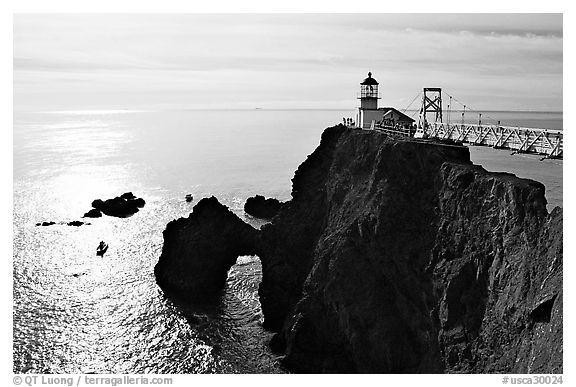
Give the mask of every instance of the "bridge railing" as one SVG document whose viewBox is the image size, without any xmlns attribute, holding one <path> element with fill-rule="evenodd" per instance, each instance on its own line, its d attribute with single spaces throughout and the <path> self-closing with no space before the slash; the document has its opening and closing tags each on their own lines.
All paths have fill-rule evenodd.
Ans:
<svg viewBox="0 0 576 387">
<path fill-rule="evenodd" d="M 475 145 L 491 146 L 495 148 L 501 148 L 515 150 L 522 153 L 536 153 L 546 155 L 549 157 L 559 158 L 563 158 L 563 131 L 557 130 L 491 125 L 467 124 L 428 123 L 425 128 L 418 128 L 415 137 L 447 139 L 469 143 Z"/>
<path fill-rule="evenodd" d="M 416 130 L 415 128 L 405 128 L 401 126 L 378 125 L 377 124 L 374 128 L 374 129 L 388 134 L 405 136 L 410 137 L 414 137 Z"/>
</svg>

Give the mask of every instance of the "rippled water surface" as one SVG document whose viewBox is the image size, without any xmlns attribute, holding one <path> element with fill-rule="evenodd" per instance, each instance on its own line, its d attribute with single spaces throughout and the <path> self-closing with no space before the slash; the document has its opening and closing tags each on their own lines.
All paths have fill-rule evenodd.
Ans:
<svg viewBox="0 0 576 387">
<path fill-rule="evenodd" d="M 285 200 L 289 198 L 291 179 L 296 168 L 317 145 L 323 128 L 353 115 L 353 111 L 178 111 L 174 112 L 52 112 L 14 113 L 14 265 L 13 269 L 14 373 L 120 373 L 283 372 L 276 357 L 266 346 L 271 334 L 262 329 L 262 316 L 256 292 L 262 273 L 257 257 L 241 257 L 232 269 L 220 304 L 212 306 L 178 305 L 166 298 L 155 283 L 153 269 L 162 249 L 162 232 L 169 221 L 188 214 L 200 198 L 213 195 L 256 228 L 262 223 L 246 216 L 241 209 L 245 199 L 257 193 Z M 562 200 L 562 162 L 514 157 L 505 152 L 475 147 L 471 152 L 474 160 L 493 170 L 509 170 L 524 177 L 539 178 L 547 185 L 549 200 L 560 206 Z M 58 223 L 81 219 L 95 198 L 107 199 L 129 191 L 146 200 L 145 208 L 126 219 L 106 217 L 85 220 L 91 224 L 75 227 Z M 106 241 L 110 247 L 104 258 L 97 257 L 94 252 L 100 240 Z M 44 227 L 34 225 L 43 221 L 55 221 L 56 225 Z M 195 201 L 186 204 L 184 197 L 190 192 Z"/>
</svg>

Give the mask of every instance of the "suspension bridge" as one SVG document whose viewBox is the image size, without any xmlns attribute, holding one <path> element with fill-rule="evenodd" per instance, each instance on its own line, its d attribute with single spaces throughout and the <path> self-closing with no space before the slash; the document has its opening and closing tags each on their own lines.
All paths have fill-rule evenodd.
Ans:
<svg viewBox="0 0 576 387">
<path fill-rule="evenodd" d="M 488 146 L 499 149 L 508 149 L 518 153 L 533 153 L 542 155 L 546 158 L 563 158 L 563 131 L 539 128 L 531 128 L 516 126 L 504 125 L 486 115 L 483 117 L 497 122 L 493 124 L 482 123 L 482 113 L 472 109 L 438 88 L 424 88 L 403 111 L 404 114 L 417 99 L 421 96 L 421 107 L 412 116 L 419 112 L 418 125 L 410 125 L 395 123 L 391 124 L 383 120 L 378 122 L 373 120 L 369 128 L 394 135 L 409 136 L 419 138 L 434 138 L 444 140 L 451 140 L 478 146 Z M 454 102 L 462 105 L 461 114 L 461 122 L 450 122 Z M 465 123 L 465 116 L 466 112 L 470 113 L 474 112 L 478 113 L 478 123 Z M 443 95 L 449 97 L 446 116 L 443 109 L 442 100 Z"/>
</svg>

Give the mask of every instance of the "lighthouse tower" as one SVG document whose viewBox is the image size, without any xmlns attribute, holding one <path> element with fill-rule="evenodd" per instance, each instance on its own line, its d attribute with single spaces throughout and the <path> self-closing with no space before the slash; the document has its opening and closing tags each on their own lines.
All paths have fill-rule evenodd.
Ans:
<svg viewBox="0 0 576 387">
<path fill-rule="evenodd" d="M 357 124 L 361 128 L 370 128 L 372 121 L 376 121 L 380 119 L 381 115 L 378 110 L 378 101 L 379 97 L 378 88 L 379 83 L 372 77 L 372 73 L 370 71 L 367 78 L 364 81 L 360 83 L 361 87 L 359 98 L 360 100 L 360 105 L 356 119 Z"/>
</svg>

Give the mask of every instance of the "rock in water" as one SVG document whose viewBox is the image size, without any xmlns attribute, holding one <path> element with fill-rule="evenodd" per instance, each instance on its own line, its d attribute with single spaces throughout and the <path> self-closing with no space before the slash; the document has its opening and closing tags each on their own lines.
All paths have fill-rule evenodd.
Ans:
<svg viewBox="0 0 576 387">
<path fill-rule="evenodd" d="M 102 215 L 101 211 L 95 208 L 93 208 L 84 214 L 83 217 L 95 218 L 102 217 Z"/>
<path fill-rule="evenodd" d="M 154 270 L 157 282 L 164 290 L 183 298 L 199 301 L 219 295 L 226 282 L 228 271 L 235 262 L 238 256 L 256 254 L 255 241 L 257 231 L 245 223 L 214 197 L 201 199 L 194 207 L 188 218 L 183 218 L 170 222 L 163 233 L 164 243 L 161 256 Z"/>
<path fill-rule="evenodd" d="M 52 221 L 48 222 L 44 221 L 45 222 L 37 223 L 36 222 L 36 226 L 49 226 L 54 225 L 57 223 Z"/>
<path fill-rule="evenodd" d="M 73 226 L 78 227 L 83 225 L 86 224 L 88 225 L 90 223 L 85 223 L 81 221 L 72 221 L 67 223 L 65 223 L 69 226 Z"/>
<path fill-rule="evenodd" d="M 265 219 L 271 219 L 277 214 L 281 207 L 283 203 L 274 198 L 266 198 L 260 195 L 256 195 L 247 199 L 244 205 L 244 211 L 248 214 L 255 217 Z"/>
<path fill-rule="evenodd" d="M 129 192 L 121 195 L 121 196 L 106 200 L 97 199 L 92 202 L 92 207 L 109 216 L 122 217 L 128 217 L 139 211 L 139 208 L 144 207 L 145 203 L 144 199 L 135 197 L 131 192 Z"/>
<path fill-rule="evenodd" d="M 130 201 L 138 208 L 143 208 L 145 205 L 145 200 L 142 198 L 137 198 Z"/>
<path fill-rule="evenodd" d="M 136 199 L 136 197 L 132 192 L 128 192 L 121 195 L 119 196 L 122 198 L 126 200 L 131 200 Z"/>
<path fill-rule="evenodd" d="M 351 130 L 341 126 L 326 129 L 319 146 L 299 167 L 293 179 L 292 196 L 272 222 L 257 232 L 211 200 L 205 211 L 195 211 L 189 218 L 171 222 L 164 233 L 165 245 L 156 272 L 159 283 L 176 284 L 171 288 L 184 294 L 223 287 L 226 272 L 238 255 L 256 254 L 261 258 L 263 275 L 259 290 L 265 327 L 278 332 L 271 344 L 285 355 L 284 362 L 290 370 L 300 372 L 433 373 L 445 372 L 562 373 L 562 209 L 547 213 L 543 184 L 506 174 L 488 172 L 470 162 L 468 148 L 425 140 L 397 139 L 375 131 Z"/>
</svg>

